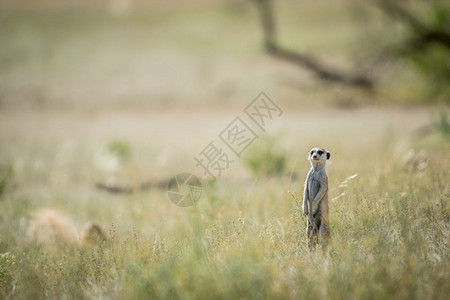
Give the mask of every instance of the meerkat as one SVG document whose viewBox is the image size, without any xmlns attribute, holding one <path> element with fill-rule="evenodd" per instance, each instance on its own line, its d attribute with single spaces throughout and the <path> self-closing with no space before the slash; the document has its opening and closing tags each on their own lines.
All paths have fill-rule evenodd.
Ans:
<svg viewBox="0 0 450 300">
<path fill-rule="evenodd" d="M 311 164 L 311 168 L 307 176 L 304 187 L 303 212 L 307 217 L 307 226 L 306 230 L 308 238 L 308 246 L 313 249 L 320 239 L 325 249 L 330 238 L 330 231 L 328 221 L 328 178 L 325 169 L 326 162 L 331 156 L 329 152 L 322 148 L 312 148 L 308 155 L 308 159 Z"/>
</svg>

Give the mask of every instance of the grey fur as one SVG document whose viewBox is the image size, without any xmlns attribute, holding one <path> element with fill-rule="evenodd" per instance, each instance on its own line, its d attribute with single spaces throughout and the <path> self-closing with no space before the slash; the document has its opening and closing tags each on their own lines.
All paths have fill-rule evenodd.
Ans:
<svg viewBox="0 0 450 300">
<path fill-rule="evenodd" d="M 330 232 L 328 220 L 329 213 L 328 204 L 328 178 L 325 170 L 326 160 L 330 158 L 330 153 L 322 148 L 312 148 L 308 155 L 308 159 L 311 164 L 311 168 L 308 174 L 305 182 L 303 204 L 303 213 L 308 217 L 307 226 L 308 245 L 313 249 L 318 242 L 320 237 L 324 247 L 326 247 L 330 238 Z"/>
</svg>

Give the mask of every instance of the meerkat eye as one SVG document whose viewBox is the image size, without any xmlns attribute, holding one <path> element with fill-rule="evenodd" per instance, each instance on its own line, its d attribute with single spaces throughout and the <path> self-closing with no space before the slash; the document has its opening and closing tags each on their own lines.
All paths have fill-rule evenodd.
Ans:
<svg viewBox="0 0 450 300">
<path fill-rule="evenodd" d="M 311 151 L 310 154 L 311 155 L 315 152 L 313 151 Z"/>
<path fill-rule="evenodd" d="M 322 155 L 324 152 L 321 150 L 320 149 L 317 153 L 320 155 Z"/>
</svg>

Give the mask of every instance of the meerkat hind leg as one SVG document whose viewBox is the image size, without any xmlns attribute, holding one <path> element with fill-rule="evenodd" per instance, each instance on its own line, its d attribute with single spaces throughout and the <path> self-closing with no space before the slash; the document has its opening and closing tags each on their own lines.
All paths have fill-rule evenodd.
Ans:
<svg viewBox="0 0 450 300">
<path fill-rule="evenodd" d="M 307 231 L 308 243 L 308 247 L 312 250 L 314 249 L 318 242 L 318 232 L 319 234 L 318 226 L 321 223 L 317 224 L 317 219 L 313 219 L 313 220 L 311 223 L 309 219 L 307 223 Z"/>
<path fill-rule="evenodd" d="M 324 251 L 326 251 L 329 243 L 331 239 L 330 233 L 330 229 L 327 221 L 324 220 L 320 228 L 319 234 L 320 238 L 320 242 Z"/>
</svg>

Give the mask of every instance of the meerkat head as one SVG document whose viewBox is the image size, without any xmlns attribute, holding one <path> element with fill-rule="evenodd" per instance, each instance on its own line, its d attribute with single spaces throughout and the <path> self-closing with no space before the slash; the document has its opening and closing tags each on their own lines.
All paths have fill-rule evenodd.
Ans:
<svg viewBox="0 0 450 300">
<path fill-rule="evenodd" d="M 311 149 L 308 155 L 308 160 L 312 163 L 321 163 L 319 162 L 325 163 L 330 157 L 331 156 L 329 152 L 322 148 L 315 148 Z"/>
</svg>

